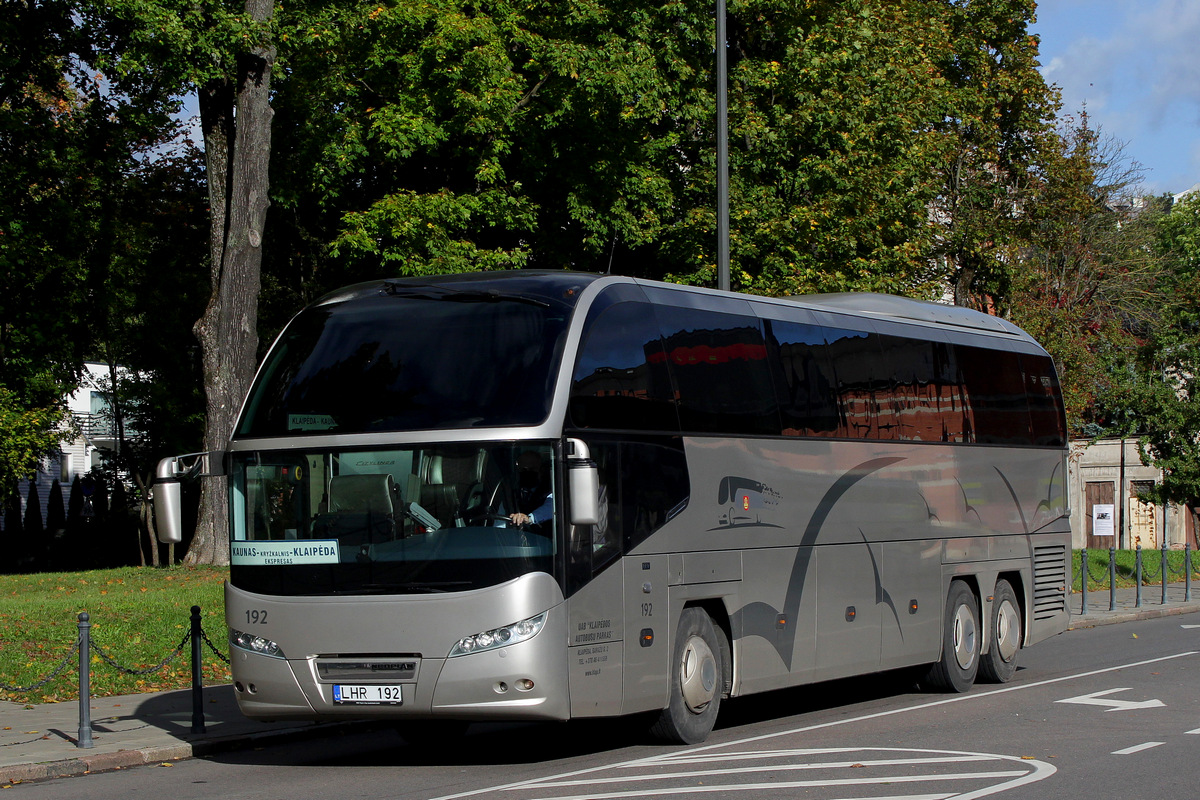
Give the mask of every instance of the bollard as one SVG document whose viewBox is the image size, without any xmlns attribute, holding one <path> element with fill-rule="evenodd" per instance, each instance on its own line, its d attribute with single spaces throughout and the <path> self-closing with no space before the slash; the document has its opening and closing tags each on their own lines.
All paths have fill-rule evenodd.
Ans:
<svg viewBox="0 0 1200 800">
<path fill-rule="evenodd" d="M 1164 540 L 1161 546 L 1161 570 L 1162 586 L 1161 605 L 1167 604 L 1168 598 L 1167 584 L 1168 572 L 1168 560 L 1167 545 L 1164 535 Z"/>
<path fill-rule="evenodd" d="M 1136 547 L 1136 575 L 1135 579 L 1136 583 L 1135 604 L 1135 608 L 1142 608 L 1142 549 L 1140 543 Z"/>
<path fill-rule="evenodd" d="M 1110 601 L 1109 611 L 1115 611 L 1115 547 L 1110 547 L 1109 558 Z"/>
<path fill-rule="evenodd" d="M 92 728 L 90 714 L 90 620 L 87 612 L 81 612 L 78 616 L 79 642 L 79 729 L 76 747 L 89 749 L 93 747 Z"/>
<path fill-rule="evenodd" d="M 1080 564 L 1081 566 L 1081 615 L 1085 615 L 1088 613 L 1087 586 L 1089 575 L 1087 557 L 1087 550 L 1085 547 L 1081 552 Z"/>
<path fill-rule="evenodd" d="M 1191 554 L 1190 541 L 1185 544 L 1185 602 L 1191 602 L 1191 576 L 1192 572 L 1191 561 Z"/>
<path fill-rule="evenodd" d="M 191 606 L 191 636 L 192 682 L 192 718 L 191 733 L 202 733 L 206 732 L 203 704 L 203 683 L 201 665 L 202 652 L 201 647 L 202 641 L 201 610 L 199 606 Z"/>
</svg>

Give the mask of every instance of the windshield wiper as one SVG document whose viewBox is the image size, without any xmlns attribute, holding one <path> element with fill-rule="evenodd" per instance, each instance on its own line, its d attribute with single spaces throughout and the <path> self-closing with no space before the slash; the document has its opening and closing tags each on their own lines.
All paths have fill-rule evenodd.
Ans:
<svg viewBox="0 0 1200 800">
<path fill-rule="evenodd" d="M 426 284 L 403 283 L 393 280 L 386 280 L 384 284 L 384 290 L 388 295 L 416 299 L 448 300 L 458 302 L 515 302 L 549 309 L 550 305 L 545 302 L 528 296 L 507 294 L 494 289 L 483 291 L 457 289 L 449 287 Z"/>
</svg>

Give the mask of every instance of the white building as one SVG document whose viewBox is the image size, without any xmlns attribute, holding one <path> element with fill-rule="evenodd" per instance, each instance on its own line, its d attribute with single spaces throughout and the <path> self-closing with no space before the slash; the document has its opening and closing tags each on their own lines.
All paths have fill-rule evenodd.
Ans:
<svg viewBox="0 0 1200 800">
<path fill-rule="evenodd" d="M 43 459 L 36 478 L 43 523 L 47 521 L 47 510 L 51 488 L 54 480 L 60 481 L 65 506 L 67 502 L 71 484 L 76 476 L 81 476 L 101 464 L 102 453 L 115 449 L 116 441 L 114 426 L 108 413 L 109 401 L 105 388 L 110 384 L 108 365 L 87 361 L 80 387 L 67 398 L 68 408 L 80 433 L 76 438 L 64 443 L 57 454 Z M 30 480 L 22 480 L 17 484 L 23 515 L 28 497 Z"/>
</svg>

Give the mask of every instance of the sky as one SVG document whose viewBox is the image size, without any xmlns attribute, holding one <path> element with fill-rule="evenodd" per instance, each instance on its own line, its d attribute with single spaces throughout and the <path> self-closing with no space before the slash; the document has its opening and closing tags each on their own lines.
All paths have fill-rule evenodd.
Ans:
<svg viewBox="0 0 1200 800">
<path fill-rule="evenodd" d="M 1144 168 L 1144 194 L 1178 194 L 1200 183 L 1200 0 L 1040 0 L 1031 32 L 1040 36 L 1040 59 L 1044 79 L 1062 90 L 1063 114 L 1077 113 L 1086 106 L 1091 126 L 1125 144 L 1125 154 Z"/>
</svg>

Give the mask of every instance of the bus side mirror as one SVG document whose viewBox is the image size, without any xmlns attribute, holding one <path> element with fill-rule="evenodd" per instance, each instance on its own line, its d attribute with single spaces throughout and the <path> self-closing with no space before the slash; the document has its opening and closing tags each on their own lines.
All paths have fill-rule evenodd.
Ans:
<svg viewBox="0 0 1200 800">
<path fill-rule="evenodd" d="M 575 439 L 568 439 L 566 464 L 569 495 L 570 523 L 577 526 L 592 525 L 599 523 L 599 475 L 596 463 L 591 460 L 588 448 L 582 441 Z"/>
<path fill-rule="evenodd" d="M 185 480 L 223 475 L 225 451 L 211 451 L 164 458 L 158 464 L 153 488 L 155 519 L 159 541 L 168 545 L 182 542 L 182 514 L 181 483 Z"/>
<path fill-rule="evenodd" d="M 155 484 L 153 488 L 155 519 L 159 541 L 166 544 L 176 544 L 182 541 L 181 481 L 176 471 L 177 457 L 169 457 L 161 460 L 157 467 Z"/>
</svg>

